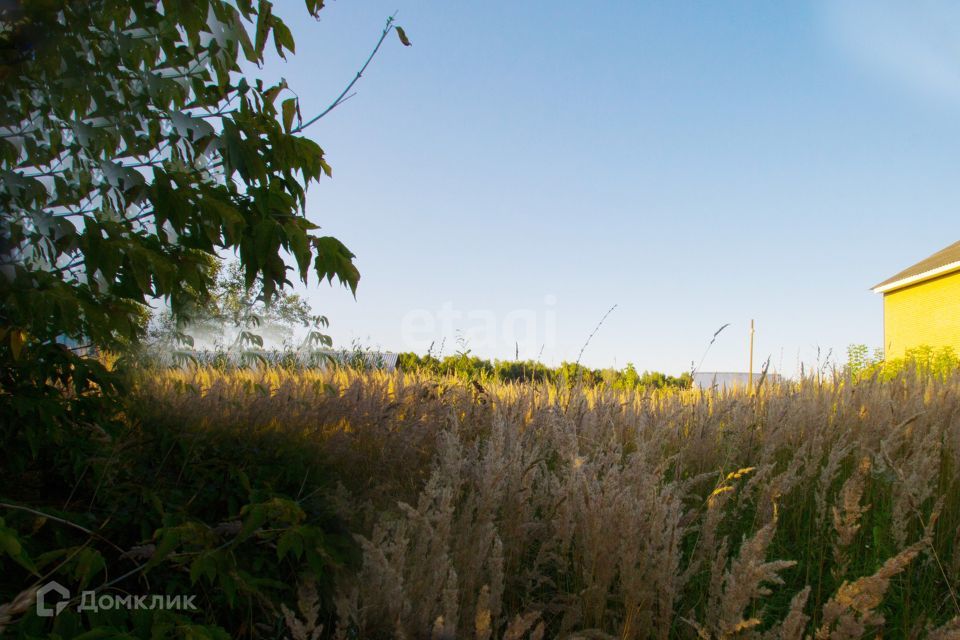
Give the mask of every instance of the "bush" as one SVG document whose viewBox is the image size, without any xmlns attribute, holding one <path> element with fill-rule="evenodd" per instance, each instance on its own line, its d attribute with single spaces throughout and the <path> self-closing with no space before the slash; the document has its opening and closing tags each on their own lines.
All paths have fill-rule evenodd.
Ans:
<svg viewBox="0 0 960 640">
<path fill-rule="evenodd" d="M 848 359 L 845 369 L 846 373 L 855 377 L 879 377 L 886 380 L 891 380 L 909 371 L 924 375 L 943 377 L 953 375 L 960 367 L 960 358 L 951 347 L 934 348 L 928 345 L 923 345 L 907 350 L 902 358 L 884 359 L 882 351 L 878 349 L 870 355 L 867 346 L 862 343 L 848 346 Z"/>
<path fill-rule="evenodd" d="M 199 415 L 187 420 L 156 409 L 157 398 L 133 396 L 122 418 L 117 417 L 113 438 L 92 424 L 84 440 L 68 440 L 49 450 L 59 455 L 29 465 L 6 482 L 0 512 L 0 553 L 7 551 L 0 583 L 0 602 L 27 602 L 22 619 L 11 629 L 16 637 L 38 636 L 50 632 L 69 638 L 87 632 L 108 635 L 127 633 L 140 637 L 276 637 L 284 632 L 283 606 L 296 611 L 297 584 L 317 591 L 317 623 L 332 627 L 334 574 L 351 563 L 355 550 L 352 538 L 328 505 L 330 482 L 321 449 L 301 434 L 280 429 L 275 421 L 265 420 L 239 428 L 207 422 Z M 150 610 L 75 611 L 81 589 L 106 594 L 194 595 L 198 612 Z M 31 594 L 48 579 L 69 587 L 75 600 L 53 623 L 34 615 Z M 197 395 L 191 386 L 182 384 L 177 391 L 188 402 Z"/>
</svg>

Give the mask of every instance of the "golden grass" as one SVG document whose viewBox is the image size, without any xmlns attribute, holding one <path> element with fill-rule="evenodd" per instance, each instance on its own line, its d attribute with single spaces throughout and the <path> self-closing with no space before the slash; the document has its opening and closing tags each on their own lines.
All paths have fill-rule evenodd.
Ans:
<svg viewBox="0 0 960 640">
<path fill-rule="evenodd" d="M 606 389 L 486 383 L 484 387 L 402 373 L 243 371 L 228 373 L 204 369 L 146 375 L 136 391 L 142 411 L 185 424 L 203 424 L 236 431 L 271 429 L 315 445 L 342 483 L 333 500 L 358 533 L 363 565 L 339 580 L 337 637 L 853 638 L 880 632 L 885 637 L 960 637 L 957 592 L 960 562 L 960 376 L 918 378 L 907 374 L 890 381 L 836 379 L 767 386 L 758 397 L 741 392 L 631 393 Z"/>
</svg>

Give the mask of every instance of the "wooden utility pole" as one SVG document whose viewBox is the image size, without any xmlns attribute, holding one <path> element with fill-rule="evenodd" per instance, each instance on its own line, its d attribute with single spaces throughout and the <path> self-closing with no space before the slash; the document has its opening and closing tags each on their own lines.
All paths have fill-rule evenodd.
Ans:
<svg viewBox="0 0 960 640">
<path fill-rule="evenodd" d="M 749 382 L 751 393 L 753 392 L 753 364 L 754 330 L 754 320 L 751 318 L 750 327 L 749 354 Z"/>
</svg>

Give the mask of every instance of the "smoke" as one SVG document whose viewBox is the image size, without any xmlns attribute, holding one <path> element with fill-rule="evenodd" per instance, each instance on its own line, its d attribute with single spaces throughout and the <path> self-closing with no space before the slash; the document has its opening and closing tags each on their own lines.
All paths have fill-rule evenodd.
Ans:
<svg viewBox="0 0 960 640">
<path fill-rule="evenodd" d="M 194 339 L 194 348 L 200 350 L 215 350 L 229 348 L 235 344 L 242 329 L 226 323 L 218 323 L 207 322 L 188 325 L 183 331 Z M 259 325 L 243 329 L 260 337 L 263 341 L 263 349 L 270 350 L 280 350 L 294 347 L 298 342 L 296 332 L 288 326 L 278 323 L 265 322 Z"/>
</svg>

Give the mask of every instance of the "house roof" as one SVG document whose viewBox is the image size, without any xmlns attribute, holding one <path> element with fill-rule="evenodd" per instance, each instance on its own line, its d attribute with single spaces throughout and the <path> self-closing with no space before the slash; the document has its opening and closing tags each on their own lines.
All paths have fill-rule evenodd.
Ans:
<svg viewBox="0 0 960 640">
<path fill-rule="evenodd" d="M 876 293 L 884 293 L 930 279 L 934 277 L 955 271 L 960 270 L 960 240 L 924 259 L 871 288 Z"/>
</svg>

